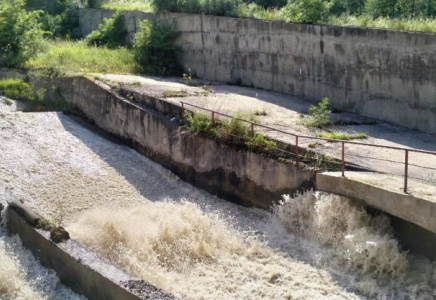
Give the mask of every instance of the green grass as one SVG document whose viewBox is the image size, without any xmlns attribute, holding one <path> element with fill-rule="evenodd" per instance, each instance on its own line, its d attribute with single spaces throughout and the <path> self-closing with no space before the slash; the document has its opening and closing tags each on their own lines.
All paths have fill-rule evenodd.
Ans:
<svg viewBox="0 0 436 300">
<path fill-rule="evenodd" d="M 7 78 L 0 80 L 0 89 L 6 97 L 17 100 L 28 101 L 32 101 L 38 97 L 35 93 L 32 85 L 21 78 Z"/>
<path fill-rule="evenodd" d="M 102 3 L 102 8 L 110 9 L 127 10 L 135 10 L 148 12 L 152 12 L 153 8 L 149 0 L 107 0 Z"/>
<path fill-rule="evenodd" d="M 185 90 L 176 91 L 172 91 L 168 90 L 163 92 L 163 97 L 166 98 L 171 98 L 186 97 L 188 96 L 188 92 Z"/>
<path fill-rule="evenodd" d="M 357 16 L 359 17 L 343 15 L 338 17 L 330 17 L 329 23 L 336 25 L 347 26 L 352 26 L 373 27 L 393 29 L 412 31 L 432 32 L 436 32 L 436 19 L 417 18 L 411 19 L 398 19 L 382 17 L 374 19 L 369 16 L 365 15 Z"/>
<path fill-rule="evenodd" d="M 126 48 L 110 49 L 103 47 L 88 46 L 85 41 L 47 41 L 45 50 L 36 57 L 30 60 L 25 66 L 29 68 L 59 68 L 65 71 L 79 72 L 86 73 L 90 72 L 103 73 L 113 73 L 124 74 L 135 73 L 136 69 L 132 51 Z"/>
<path fill-rule="evenodd" d="M 329 139 L 345 140 L 362 139 L 366 139 L 367 137 L 366 133 L 360 132 L 356 134 L 347 134 L 339 132 L 321 132 L 316 134 L 316 137 L 319 137 Z"/>
<path fill-rule="evenodd" d="M 12 100 L 11 100 L 7 98 L 5 98 L 4 101 L 6 105 L 11 106 L 13 104 Z"/>
</svg>

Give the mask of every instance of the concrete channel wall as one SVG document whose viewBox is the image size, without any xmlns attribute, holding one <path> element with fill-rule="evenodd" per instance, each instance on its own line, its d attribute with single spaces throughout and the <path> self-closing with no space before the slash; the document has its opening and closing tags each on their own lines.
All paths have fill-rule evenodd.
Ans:
<svg viewBox="0 0 436 300">
<path fill-rule="evenodd" d="M 141 97 L 141 103 L 129 102 L 114 92 L 106 85 L 85 77 L 66 77 L 58 79 L 58 85 L 67 101 L 79 107 L 89 119 L 93 120 L 98 127 L 118 137 L 143 154 L 170 170 L 182 179 L 213 194 L 241 205 L 252 206 L 269 209 L 273 203 L 281 199 L 282 194 L 292 194 L 303 189 L 313 188 L 315 184 L 315 173 L 290 164 L 285 163 L 250 152 L 231 148 L 215 141 L 187 131 L 179 126 L 179 107 L 166 101 L 150 97 Z"/>
<path fill-rule="evenodd" d="M 203 79 L 226 82 L 270 90 L 318 101 L 324 97 L 328 97 L 336 108 L 346 111 L 350 111 L 428 133 L 436 133 L 436 34 L 368 28 L 346 27 L 311 24 L 298 24 L 273 21 L 219 17 L 213 16 L 169 13 L 158 16 L 159 18 L 176 22 L 176 30 L 181 33 L 176 43 L 182 47 L 181 60 L 185 67 L 190 69 Z M 80 14 L 81 31 L 85 35 L 96 29 L 103 20 L 114 13 L 110 10 L 81 9 Z M 130 42 L 139 28 L 139 20 L 153 18 L 152 13 L 125 11 Z"/>
</svg>

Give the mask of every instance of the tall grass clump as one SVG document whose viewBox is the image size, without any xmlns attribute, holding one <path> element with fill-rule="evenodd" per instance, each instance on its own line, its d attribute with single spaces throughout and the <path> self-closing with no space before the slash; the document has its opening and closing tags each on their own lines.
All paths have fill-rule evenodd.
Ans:
<svg viewBox="0 0 436 300">
<path fill-rule="evenodd" d="M 116 48 L 125 45 L 126 39 L 128 33 L 125 24 L 125 19 L 123 11 L 118 10 L 113 16 L 112 18 L 104 18 L 104 24 L 100 24 L 98 29 L 90 33 L 86 38 L 88 45 L 102 46 L 106 46 L 109 48 Z"/>
<path fill-rule="evenodd" d="M 37 96 L 31 83 L 28 82 L 21 78 L 9 78 L 5 79 L 0 79 L 0 90 L 4 96 L 15 100 L 28 101 L 32 101 L 36 100 Z"/>
<path fill-rule="evenodd" d="M 241 0 L 151 0 L 152 6 L 156 12 L 168 12 L 191 13 L 203 14 L 222 16 L 237 16 L 238 8 L 241 3 Z"/>
<path fill-rule="evenodd" d="M 127 48 L 122 47 L 115 49 L 111 49 L 104 47 L 88 46 L 86 41 L 71 41 L 57 40 L 55 41 L 46 41 L 46 50 L 30 60 L 25 66 L 29 68 L 51 68 L 60 69 L 64 71 L 81 72 L 112 73 L 119 73 L 123 74 L 136 72 L 136 64 L 134 58 L 133 51 Z"/>
<path fill-rule="evenodd" d="M 43 35 L 44 33 L 38 20 L 41 13 L 40 11 L 33 11 L 29 12 L 25 10 L 25 0 L 0 0 L 0 66 L 9 67 L 21 67 L 31 58 L 35 56 L 42 47 Z"/>
<path fill-rule="evenodd" d="M 105 0 L 101 5 L 101 7 L 106 9 L 125 10 L 136 10 L 141 11 L 152 12 L 153 8 L 150 0 Z"/>
<path fill-rule="evenodd" d="M 165 76 L 179 75 L 183 72 L 176 56 L 181 49 L 173 44 L 178 35 L 174 28 L 175 27 L 174 23 L 170 24 L 162 22 L 145 20 L 140 23 L 141 30 L 135 35 L 135 40 L 133 48 L 134 57 L 140 72 L 149 74 Z"/>
<path fill-rule="evenodd" d="M 302 124 L 308 127 L 312 127 L 323 128 L 331 124 L 330 116 L 328 115 L 332 112 L 329 108 L 330 102 L 328 98 L 323 98 L 321 102 L 319 102 L 317 106 L 313 105 L 312 104 L 309 108 L 309 114 L 311 114 L 307 117 L 303 117 Z"/>
<path fill-rule="evenodd" d="M 326 22 L 329 16 L 329 11 L 331 7 L 331 3 L 326 1 L 320 0 L 297 0 L 293 1 L 289 1 L 287 5 L 282 9 L 282 13 L 284 17 L 287 22 L 301 22 L 305 23 Z"/>
</svg>

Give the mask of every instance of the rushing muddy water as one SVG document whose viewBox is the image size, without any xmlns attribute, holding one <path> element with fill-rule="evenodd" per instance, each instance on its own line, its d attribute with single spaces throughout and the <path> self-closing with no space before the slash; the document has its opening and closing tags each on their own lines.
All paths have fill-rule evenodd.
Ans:
<svg viewBox="0 0 436 300">
<path fill-rule="evenodd" d="M 402 253 L 392 235 L 385 217 L 369 217 L 361 207 L 353 205 L 349 200 L 326 194 L 308 193 L 295 199 L 285 198 L 284 203 L 276 208 L 273 214 L 265 211 L 240 207 L 199 190 L 181 181 L 168 171 L 125 146 L 114 144 L 89 131 L 62 114 L 51 113 L 31 114 L 0 112 L 0 198 L 8 191 L 30 207 L 59 222 L 63 221 L 71 235 L 135 275 L 142 277 L 185 299 L 376 299 L 384 300 L 436 299 L 435 283 L 436 277 L 434 265 L 425 260 L 420 260 Z"/>
<path fill-rule="evenodd" d="M 430 263 L 410 258 L 399 247 L 390 230 L 388 218 L 382 215 L 374 217 L 367 214 L 364 208 L 345 198 L 329 194 L 308 192 L 293 199 L 287 196 L 272 214 L 255 210 L 238 208 L 237 220 L 227 217 L 236 215 L 231 211 L 225 215 L 210 208 L 205 208 L 188 200 L 179 202 L 166 201 L 145 203 L 139 207 L 119 210 L 96 210 L 85 213 L 79 221 L 69 227 L 73 236 L 134 274 L 187 299 L 423 299 L 432 299 L 436 296 L 435 269 Z"/>
</svg>

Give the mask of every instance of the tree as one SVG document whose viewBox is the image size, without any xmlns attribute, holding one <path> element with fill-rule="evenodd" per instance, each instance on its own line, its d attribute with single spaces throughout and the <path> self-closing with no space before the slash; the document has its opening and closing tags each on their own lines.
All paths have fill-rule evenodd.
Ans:
<svg viewBox="0 0 436 300">
<path fill-rule="evenodd" d="M 324 22 L 328 21 L 329 11 L 331 7 L 331 3 L 321 0 L 296 0 L 292 1 L 289 1 L 287 5 L 282 9 L 284 16 L 287 22 L 302 22 L 307 23 Z"/>
<path fill-rule="evenodd" d="M 0 65 L 6 67 L 19 67 L 24 65 L 27 61 L 38 53 L 42 46 L 43 36 L 44 32 L 38 22 L 41 11 L 35 11 L 27 12 L 25 9 L 25 0 L 2 0 L 0 3 Z"/>
</svg>

